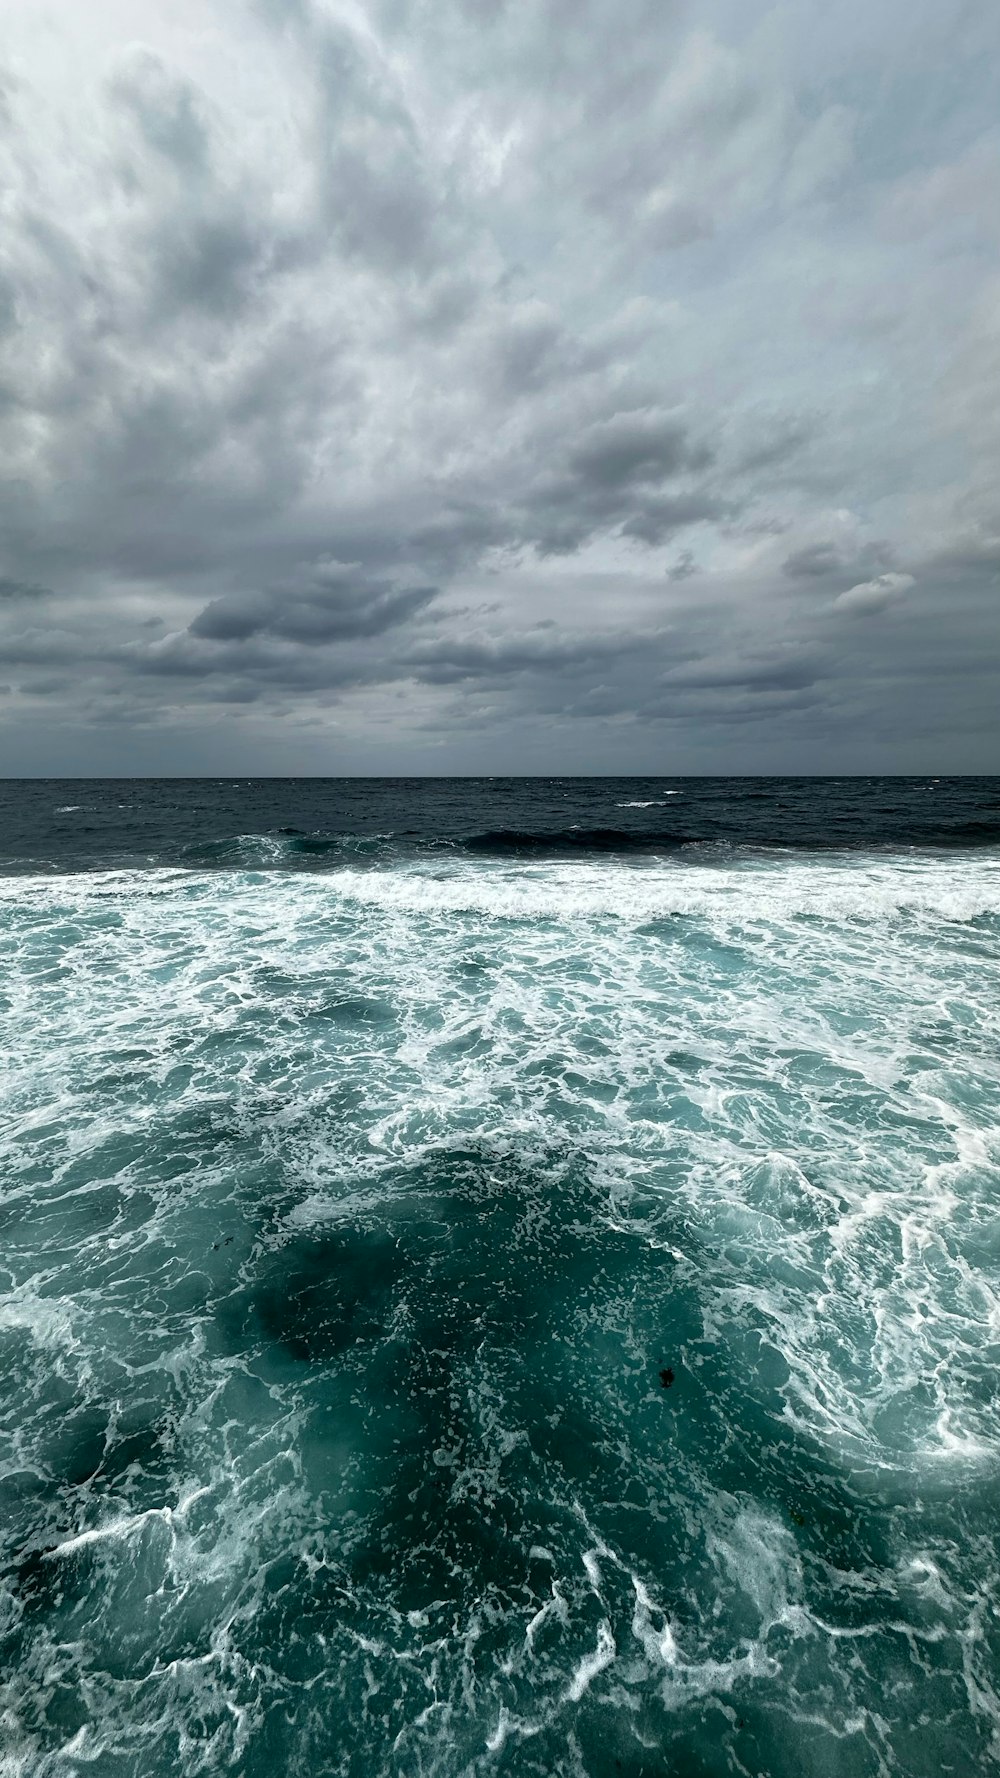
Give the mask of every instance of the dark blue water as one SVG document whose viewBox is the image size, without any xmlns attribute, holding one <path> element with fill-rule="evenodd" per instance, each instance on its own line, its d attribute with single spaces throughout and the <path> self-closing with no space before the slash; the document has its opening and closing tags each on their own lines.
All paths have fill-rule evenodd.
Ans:
<svg viewBox="0 0 1000 1778">
<path fill-rule="evenodd" d="M 248 1778 L 617 1778 L 977 1778 L 1000 1765 L 1000 783 L 996 780 L 598 780 L 24 782 L 0 788 L 0 1770 L 5 1778 L 152 1778 L 223 1773 Z"/>
<path fill-rule="evenodd" d="M 289 868 L 325 868 L 349 856 L 385 857 L 437 847 L 490 856 L 656 852 L 708 843 L 789 848 L 972 847 L 1000 845 L 1000 778 L 860 778 L 856 779 L 500 779 L 33 780 L 0 782 L 0 870 L 186 866 L 200 868 L 258 863 Z"/>
</svg>

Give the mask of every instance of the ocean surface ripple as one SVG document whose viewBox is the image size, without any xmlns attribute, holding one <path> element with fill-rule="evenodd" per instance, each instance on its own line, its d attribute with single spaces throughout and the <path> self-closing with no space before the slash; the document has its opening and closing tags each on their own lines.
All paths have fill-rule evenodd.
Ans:
<svg viewBox="0 0 1000 1778">
<path fill-rule="evenodd" d="M 0 1279 L 0 1771 L 4 1778 L 332 1775 L 756 1778 L 969 1778 L 1000 1768 L 1000 1419 L 1000 848 L 565 847 L 556 821 L 468 825 L 482 845 L 339 847 L 336 870 L 262 868 L 260 850 L 298 837 L 250 833 L 255 864 L 156 864 L 59 868 L 59 852 L 0 877 L 0 1009 L 4 1030 Z M 65 822 L 93 788 L 78 783 L 47 804 Z M 640 810 L 664 790 L 640 780 L 614 793 Z M 556 834 L 551 845 L 494 844 L 498 832 Z M 589 831 L 614 828 L 603 805 Z"/>
</svg>

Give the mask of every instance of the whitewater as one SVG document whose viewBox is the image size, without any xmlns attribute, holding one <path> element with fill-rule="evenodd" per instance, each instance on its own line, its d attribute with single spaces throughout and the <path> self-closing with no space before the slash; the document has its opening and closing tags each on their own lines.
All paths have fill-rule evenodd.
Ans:
<svg viewBox="0 0 1000 1778">
<path fill-rule="evenodd" d="M 347 848 L 329 870 L 283 869 L 293 838 L 235 831 L 222 869 L 163 864 L 30 868 L 0 878 L 3 1087 L 0 1283 L 0 1770 L 6 1778 L 188 1774 L 641 1775 L 926 1778 L 1000 1770 L 1000 1421 L 1000 848 L 614 848 Z M 80 786 L 52 808 L 68 822 L 88 803 Z"/>
</svg>

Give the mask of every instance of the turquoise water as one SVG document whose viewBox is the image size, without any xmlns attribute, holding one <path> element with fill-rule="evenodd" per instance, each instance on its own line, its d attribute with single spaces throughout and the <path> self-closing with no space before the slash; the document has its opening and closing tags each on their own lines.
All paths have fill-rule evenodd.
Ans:
<svg viewBox="0 0 1000 1778">
<path fill-rule="evenodd" d="M 416 855 L 319 874 L 150 868 L 0 878 L 4 1057 L 0 1276 L 2 1390 L 0 1768 L 5 1778 L 189 1774 L 503 1774 L 969 1778 L 1000 1766 L 1000 1421 L 1000 856 L 992 849 L 935 856 L 899 852 L 561 858 Z"/>
</svg>

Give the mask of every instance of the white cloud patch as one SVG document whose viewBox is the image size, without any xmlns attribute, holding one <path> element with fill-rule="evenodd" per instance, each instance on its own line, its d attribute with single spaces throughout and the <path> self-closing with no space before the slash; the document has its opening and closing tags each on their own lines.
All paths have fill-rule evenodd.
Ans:
<svg viewBox="0 0 1000 1778">
<path fill-rule="evenodd" d="M 877 613 L 898 602 L 915 582 L 913 576 L 900 572 L 887 572 L 867 581 L 856 584 L 838 595 L 833 602 L 834 608 L 858 615 L 868 615 Z"/>
</svg>

